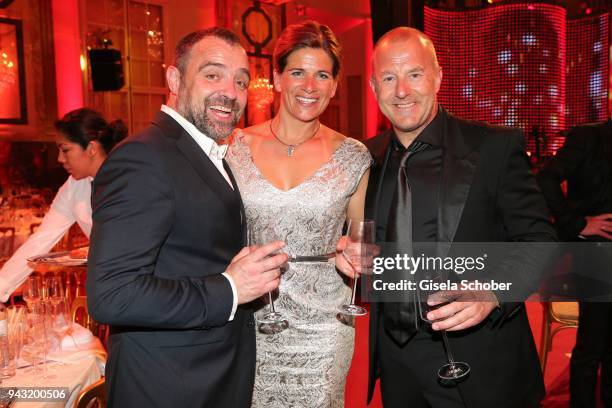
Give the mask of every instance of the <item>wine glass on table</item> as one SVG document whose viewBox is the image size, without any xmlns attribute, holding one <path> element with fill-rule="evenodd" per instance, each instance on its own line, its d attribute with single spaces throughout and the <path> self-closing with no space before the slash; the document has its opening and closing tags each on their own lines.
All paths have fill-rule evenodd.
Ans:
<svg viewBox="0 0 612 408">
<path fill-rule="evenodd" d="M 26 327 L 24 333 L 24 338 L 21 353 L 21 357 L 32 365 L 32 374 L 39 375 L 41 371 L 40 368 L 41 362 L 44 366 L 43 379 L 46 375 L 46 360 L 47 338 L 44 319 L 44 307 L 40 301 L 31 304 L 27 311 L 26 320 Z"/>
<path fill-rule="evenodd" d="M 375 224 L 373 220 L 365 220 L 349 219 L 347 229 L 347 245 L 343 251 L 343 255 L 346 260 L 354 269 L 363 271 L 371 265 L 371 261 L 374 254 L 373 251 L 375 244 Z M 350 304 L 345 304 L 339 307 L 339 313 L 344 316 L 362 316 L 367 314 L 367 310 L 364 308 L 355 304 L 356 290 L 359 274 L 355 272 L 355 276 L 353 280 L 351 298 Z"/>
<path fill-rule="evenodd" d="M 448 281 L 446 272 L 440 271 L 420 271 L 416 289 L 417 301 L 420 318 L 424 321 L 430 324 L 436 322 L 427 318 L 427 314 L 432 311 L 450 303 L 455 300 L 458 296 L 456 292 L 445 290 L 438 290 L 440 284 L 444 284 Z M 468 363 L 455 360 L 449 343 L 447 334 L 445 330 L 441 330 L 440 333 L 443 340 L 446 355 L 448 362 L 438 369 L 438 378 L 444 381 L 458 381 L 466 378 L 471 369 Z"/>
<path fill-rule="evenodd" d="M 289 327 L 289 322 L 280 312 L 276 311 L 272 292 L 268 292 L 267 296 L 269 307 L 269 311 L 265 313 L 262 317 L 258 317 L 257 322 L 259 331 L 265 334 L 274 334 L 282 332 Z M 250 228 L 248 235 L 248 246 L 256 245 L 259 246 L 278 240 L 269 229 L 251 230 Z"/>
<path fill-rule="evenodd" d="M 50 311 L 49 315 L 50 319 L 50 327 L 58 337 L 59 341 L 58 350 L 60 354 L 62 351 L 62 342 L 64 337 L 69 334 L 72 328 L 72 323 L 70 319 L 68 307 L 66 299 L 62 298 L 54 302 L 50 302 Z"/>
<path fill-rule="evenodd" d="M 40 364 L 42 363 L 42 357 L 41 357 L 43 353 L 44 341 L 40 339 L 34 338 L 33 335 L 24 335 L 24 343 L 22 347 L 21 354 L 21 358 L 25 361 L 31 365 L 31 369 L 28 369 L 24 372 L 31 372 L 36 377 L 40 374 L 41 370 Z"/>
</svg>

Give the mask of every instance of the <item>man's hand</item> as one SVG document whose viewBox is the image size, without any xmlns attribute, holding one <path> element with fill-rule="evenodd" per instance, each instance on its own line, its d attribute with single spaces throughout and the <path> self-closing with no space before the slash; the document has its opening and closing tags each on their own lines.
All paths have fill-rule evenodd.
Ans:
<svg viewBox="0 0 612 408">
<path fill-rule="evenodd" d="M 277 288 L 279 284 L 279 278 L 281 273 L 280 267 L 287 262 L 288 258 L 287 254 L 283 253 L 275 253 L 285 246 L 285 242 L 277 241 L 259 247 L 255 246 L 243 248 L 232 260 L 226 271 L 230 276 L 235 284 L 238 298 L 238 304 L 242 304 L 247 303 Z"/>
<path fill-rule="evenodd" d="M 374 259 L 380 252 L 379 246 L 372 244 L 354 243 L 350 243 L 347 236 L 342 236 L 337 243 L 335 261 L 336 268 L 341 272 L 350 278 L 355 278 L 355 275 L 371 273 Z"/>
<path fill-rule="evenodd" d="M 466 329 L 482 322 L 499 304 L 497 299 L 493 292 L 487 291 L 458 291 L 455 293 L 449 293 L 450 291 L 445 291 L 439 299 L 455 298 L 453 301 L 427 313 L 427 319 L 433 322 L 432 329 L 437 331 L 441 330 L 454 331 Z M 430 307 L 444 302 L 443 300 L 437 301 L 433 295 L 427 302 Z"/>
<path fill-rule="evenodd" d="M 583 230 L 580 233 L 580 235 L 585 236 L 592 236 L 597 235 L 605 238 L 612 241 L 612 213 L 606 213 L 595 216 L 589 216 L 585 217 L 587 223 Z"/>
</svg>

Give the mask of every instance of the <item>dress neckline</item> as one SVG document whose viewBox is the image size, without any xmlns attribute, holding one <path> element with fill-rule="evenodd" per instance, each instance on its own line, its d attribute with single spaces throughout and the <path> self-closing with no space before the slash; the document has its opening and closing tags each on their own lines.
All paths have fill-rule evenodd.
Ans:
<svg viewBox="0 0 612 408">
<path fill-rule="evenodd" d="M 346 137 L 330 156 L 328 160 L 326 161 L 313 172 L 302 180 L 301 182 L 290 188 L 285 190 L 278 187 L 269 180 L 263 174 L 254 162 L 250 147 L 250 145 L 243 140 L 243 132 L 241 131 L 236 137 L 243 146 L 248 154 L 249 162 L 251 164 L 259 178 L 263 180 L 274 189 L 282 193 L 287 193 L 295 191 L 313 179 L 334 161 L 338 153 L 347 143 L 350 138 Z"/>
</svg>

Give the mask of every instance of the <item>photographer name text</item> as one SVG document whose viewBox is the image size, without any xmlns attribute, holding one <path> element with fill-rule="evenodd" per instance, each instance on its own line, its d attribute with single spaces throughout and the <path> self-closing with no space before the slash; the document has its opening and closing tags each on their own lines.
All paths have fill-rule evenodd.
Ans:
<svg viewBox="0 0 612 408">
<path fill-rule="evenodd" d="M 509 291 L 513 282 L 500 282 L 493 280 L 485 281 L 473 280 L 475 281 L 463 280 L 456 282 L 449 280 L 441 282 L 430 280 L 411 281 L 406 279 L 401 280 L 397 282 L 387 282 L 377 279 L 372 282 L 373 289 L 377 291 L 413 291 L 417 290 L 426 291 Z"/>
</svg>

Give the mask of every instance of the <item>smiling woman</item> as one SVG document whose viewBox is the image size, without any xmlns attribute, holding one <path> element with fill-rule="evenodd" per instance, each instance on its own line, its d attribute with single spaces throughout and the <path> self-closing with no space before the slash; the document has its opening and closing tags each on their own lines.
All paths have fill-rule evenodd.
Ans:
<svg viewBox="0 0 612 408">
<path fill-rule="evenodd" d="M 227 157 L 242 196 L 250 236 L 262 236 L 285 241 L 287 245 L 283 250 L 291 255 L 313 257 L 334 252 L 346 218 L 363 218 L 363 204 L 371 158 L 365 146 L 320 123 L 319 117 L 325 110 L 336 91 L 340 69 L 340 47 L 335 36 L 328 27 L 312 21 L 287 27 L 278 40 L 274 53 L 274 88 L 280 95 L 280 111 L 273 119 L 237 132 Z M 257 365 L 252 407 L 281 406 L 311 406 L 344 407 L 345 378 L 352 358 L 354 334 L 354 328 L 336 319 L 336 310 L 350 298 L 351 290 L 331 263 L 323 262 L 291 262 L 282 277 L 274 309 L 288 321 L 288 328 L 271 336 L 261 333 L 257 335 Z M 255 314 L 262 323 L 269 307 L 261 305 Z"/>
</svg>

